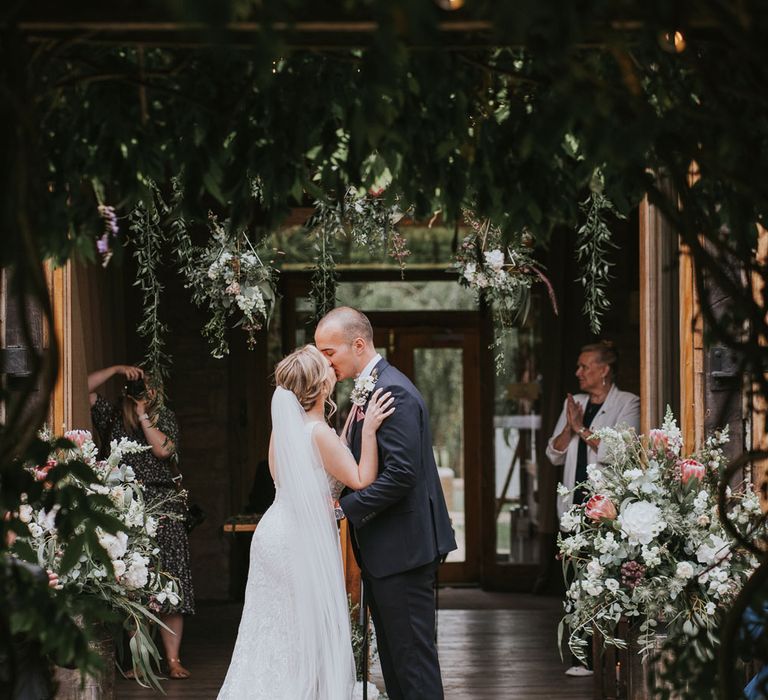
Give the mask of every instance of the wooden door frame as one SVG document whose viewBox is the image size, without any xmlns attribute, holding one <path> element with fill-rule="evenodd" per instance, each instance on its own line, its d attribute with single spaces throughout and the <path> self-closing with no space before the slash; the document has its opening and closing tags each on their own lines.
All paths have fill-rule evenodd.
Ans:
<svg viewBox="0 0 768 700">
<path fill-rule="evenodd" d="M 465 474 L 464 478 L 465 538 L 466 552 L 475 556 L 466 558 L 464 562 L 447 563 L 441 567 L 440 580 L 444 582 L 476 583 L 481 581 L 483 566 L 483 537 L 485 513 L 482 508 L 482 489 L 486 480 L 484 473 L 486 465 L 483 459 L 482 418 L 482 399 L 480 373 L 482 348 L 481 339 L 481 324 L 478 312 L 451 311 L 405 312 L 385 312 L 366 312 L 376 330 L 390 342 L 394 333 L 403 338 L 435 337 L 449 332 L 453 337 L 454 342 L 444 347 L 461 348 L 463 352 L 462 371 L 462 381 L 464 392 L 464 454 Z M 473 478 L 467 479 L 468 469 L 474 465 L 480 470 L 472 473 Z M 407 363 L 401 363 L 397 367 L 409 375 Z M 408 347 L 441 347 L 415 343 Z M 388 356 L 397 353 L 397 348 L 388 347 Z"/>
</svg>

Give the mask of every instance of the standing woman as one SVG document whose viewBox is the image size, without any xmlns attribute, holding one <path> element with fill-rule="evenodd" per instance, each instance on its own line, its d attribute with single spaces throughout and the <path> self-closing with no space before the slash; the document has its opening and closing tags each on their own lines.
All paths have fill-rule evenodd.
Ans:
<svg viewBox="0 0 768 700">
<path fill-rule="evenodd" d="M 142 368 L 126 365 L 116 365 L 91 373 L 87 379 L 93 424 L 100 436 L 103 445 L 126 437 L 152 448 L 132 456 L 131 464 L 138 480 L 144 487 L 144 496 L 149 502 L 169 499 L 177 493 L 170 467 L 172 457 L 176 458 L 178 446 L 178 426 L 174 413 L 159 400 L 158 385 L 153 381 L 146 382 Z M 158 525 L 157 538 L 163 570 L 177 579 L 182 597 L 181 604 L 170 612 L 158 614 L 160 618 L 170 630 L 160 628 L 170 679 L 184 679 L 190 677 L 190 672 L 182 666 L 179 652 L 183 633 L 184 615 L 194 614 L 194 596 L 191 578 L 188 538 L 182 519 L 163 518 Z M 120 405 L 114 406 L 95 391 L 114 375 L 123 375 L 126 381 Z M 168 501 L 166 509 L 184 516 L 183 504 L 176 499 Z"/>
<path fill-rule="evenodd" d="M 587 479 L 587 464 L 600 463 L 605 455 L 599 440 L 594 433 L 598 428 L 607 427 L 612 428 L 623 425 L 639 430 L 640 401 L 637 395 L 619 389 L 615 383 L 618 366 L 618 354 L 611 342 L 602 341 L 582 347 L 578 360 L 576 374 L 581 392 L 575 395 L 568 394 L 554 431 L 548 442 L 546 454 L 553 465 L 564 465 L 563 484 L 570 489 Z M 574 504 L 582 503 L 584 494 L 580 490 L 570 495 L 559 498 L 558 509 L 559 517 Z"/>
<path fill-rule="evenodd" d="M 640 401 L 638 395 L 619 390 L 616 384 L 619 355 L 610 341 L 602 341 L 582 347 L 578 358 L 576 374 L 581 392 L 575 395 L 568 394 L 554 431 L 548 442 L 546 454 L 553 465 L 564 465 L 562 482 L 572 493 L 558 498 L 558 516 L 562 516 L 572 505 L 583 503 L 586 493 L 581 489 L 573 490 L 575 485 L 587 480 L 587 464 L 600 463 L 604 457 L 604 449 L 595 433 L 598 428 L 626 426 L 639 430 Z M 565 673 L 570 676 L 590 675 L 592 671 L 580 665 L 574 656 L 573 664 Z"/>
</svg>

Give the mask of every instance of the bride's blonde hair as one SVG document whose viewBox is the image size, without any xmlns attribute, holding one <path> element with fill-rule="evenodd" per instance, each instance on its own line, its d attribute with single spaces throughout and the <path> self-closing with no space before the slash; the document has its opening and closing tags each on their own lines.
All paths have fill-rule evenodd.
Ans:
<svg viewBox="0 0 768 700">
<path fill-rule="evenodd" d="M 319 397 L 325 395 L 325 402 L 329 407 L 329 416 L 336 412 L 337 407 L 330 397 L 330 388 L 327 381 L 328 361 L 315 345 L 305 345 L 288 355 L 276 365 L 275 372 L 276 384 L 294 393 L 302 407 L 307 411 L 313 407 Z"/>
</svg>

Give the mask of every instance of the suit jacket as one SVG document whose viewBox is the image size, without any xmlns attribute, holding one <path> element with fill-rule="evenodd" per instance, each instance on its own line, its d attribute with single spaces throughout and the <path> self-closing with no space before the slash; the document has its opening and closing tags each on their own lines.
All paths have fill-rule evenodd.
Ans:
<svg viewBox="0 0 768 700">
<path fill-rule="evenodd" d="M 434 459 L 428 410 L 420 393 L 405 375 L 382 359 L 374 368 L 378 375 L 375 387 L 391 392 L 394 399 L 395 412 L 384 421 L 377 434 L 379 466 L 377 479 L 366 488 L 341 496 L 341 506 L 353 528 L 356 556 L 363 571 L 377 579 L 420 567 L 457 548 Z M 362 421 L 356 421 L 351 428 L 351 449 L 356 460 L 360 458 Z"/>
<path fill-rule="evenodd" d="M 593 419 L 589 429 L 594 430 L 603 427 L 617 427 L 625 425 L 639 431 L 640 404 L 639 397 L 629 392 L 621 391 L 614 384 L 607 395 L 602 407 Z M 567 422 L 567 399 L 566 399 L 560 416 L 546 449 L 547 456 L 553 465 L 564 465 L 563 484 L 571 490 L 575 484 L 576 469 L 580 436 L 573 435 L 565 451 L 559 451 L 554 448 L 553 441 L 563 430 Z M 589 463 L 599 463 L 604 459 L 605 447 L 601 442 L 596 451 L 588 442 L 587 458 Z M 561 515 L 573 505 L 573 493 L 567 496 L 558 497 L 558 515 Z M 573 395 L 577 403 L 583 408 L 587 405 L 590 396 L 585 393 Z"/>
</svg>

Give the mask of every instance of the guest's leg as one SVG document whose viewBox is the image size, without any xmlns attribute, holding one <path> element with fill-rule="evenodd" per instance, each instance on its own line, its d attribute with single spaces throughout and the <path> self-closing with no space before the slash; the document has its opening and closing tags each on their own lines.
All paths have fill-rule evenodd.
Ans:
<svg viewBox="0 0 768 700">
<path fill-rule="evenodd" d="M 387 665 L 391 665 L 390 673 L 396 676 L 399 685 L 394 692 L 401 692 L 403 700 L 440 700 L 444 698 L 437 651 L 434 639 L 435 627 L 434 585 L 437 561 L 418 569 L 382 579 L 372 579 L 371 586 L 377 611 L 377 636 L 383 632 L 388 653 Z M 388 693 L 393 698 L 398 697 L 390 693 L 388 684 Z M 382 655 L 382 669 L 385 662 Z"/>
<path fill-rule="evenodd" d="M 170 677 L 176 679 L 183 679 L 187 678 L 191 675 L 189 671 L 181 665 L 180 654 L 180 648 L 183 634 L 184 620 L 183 615 L 179 613 L 173 613 L 160 616 L 162 621 L 170 629 L 160 628 L 160 632 L 164 647 L 166 660 L 168 664 Z"/>
</svg>

